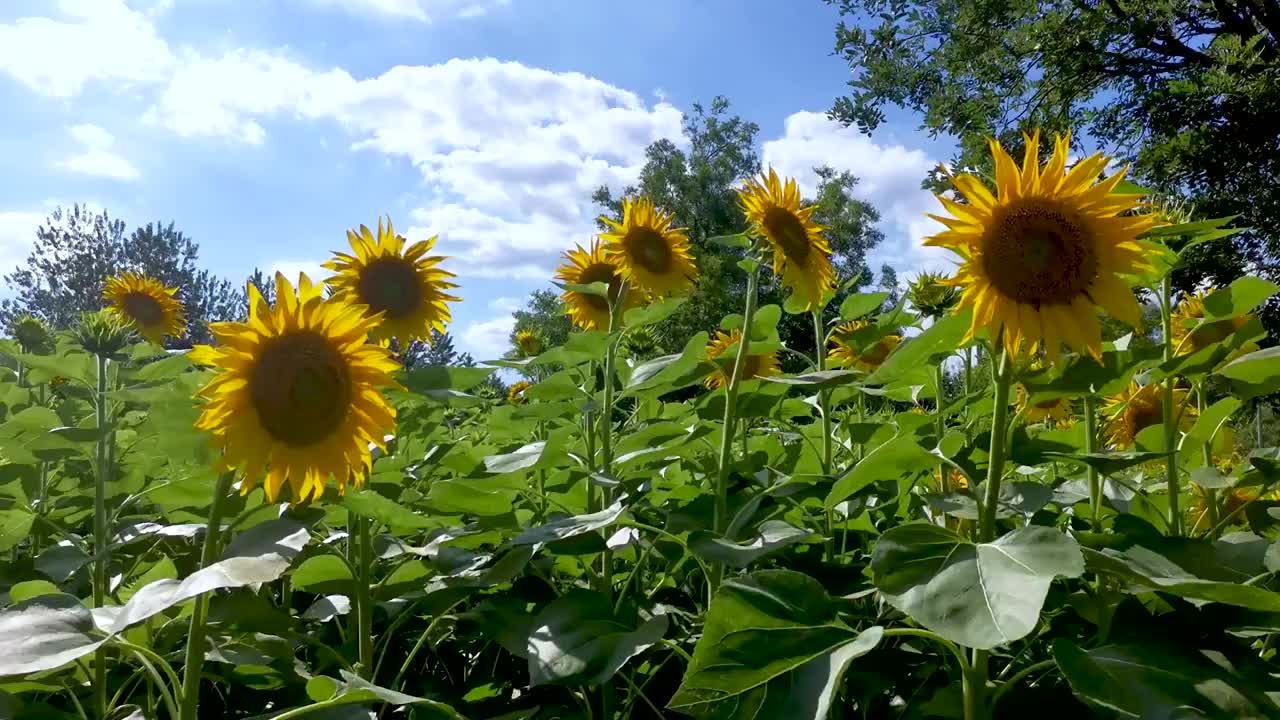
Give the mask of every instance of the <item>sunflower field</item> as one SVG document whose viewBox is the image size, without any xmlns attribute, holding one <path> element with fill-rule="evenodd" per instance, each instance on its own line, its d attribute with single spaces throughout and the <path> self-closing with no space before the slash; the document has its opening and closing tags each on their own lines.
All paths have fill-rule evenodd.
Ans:
<svg viewBox="0 0 1280 720">
<path fill-rule="evenodd" d="M 171 352 L 156 343 L 184 327 L 175 289 L 134 274 L 107 283 L 108 308 L 57 334 L 32 317 L 18 321 L 0 349 L 0 717 L 134 720 L 146 718 L 389 718 L 499 720 L 699 718 L 766 720 L 1023 717 L 1280 718 L 1275 639 L 1280 632 L 1280 449 L 1261 446 L 1253 402 L 1280 389 L 1280 356 L 1252 312 L 1280 287 L 1252 276 L 1182 297 L 1168 279 L 1188 249 L 1235 233 L 1229 219 L 1198 219 L 1146 195 L 1097 154 L 1069 165 L 1066 136 L 1045 149 L 1030 135 L 1021 164 L 993 141 L 994 176 L 950 175 L 929 243 L 954 253 L 954 275 L 920 275 L 900 303 L 881 293 L 849 294 L 833 323 L 823 315 L 836 290 L 829 245 L 794 181 L 769 170 L 740 186 L 743 233 L 713 239 L 738 255 L 750 281 L 740 311 L 691 339 L 681 352 L 636 362 L 623 351 L 629 337 L 668 319 L 699 281 L 698 255 L 668 212 L 644 197 L 629 198 L 601 236 L 566 251 L 558 279 L 575 332 L 558 347 L 527 331 L 516 339 L 518 357 L 471 368 L 400 368 L 390 348 L 444 330 L 461 293 L 432 240 L 408 241 L 383 221 L 348 232 L 350 251 L 335 252 L 326 278 L 275 276 L 273 303 L 251 286 L 248 318 L 213 325 L 214 344 Z M 812 319 L 816 357 L 782 345 L 776 327 L 785 314 Z M 789 291 L 785 306 L 757 304 L 759 283 L 774 279 Z M 519 379 L 503 397 L 477 391 L 493 373 Z M 1103 314 L 1133 331 L 1104 342 Z M 782 356 L 802 357 L 806 370 L 783 374 Z M 1158 310 L 1159 328 L 1144 327 L 1143 306 Z"/>
</svg>

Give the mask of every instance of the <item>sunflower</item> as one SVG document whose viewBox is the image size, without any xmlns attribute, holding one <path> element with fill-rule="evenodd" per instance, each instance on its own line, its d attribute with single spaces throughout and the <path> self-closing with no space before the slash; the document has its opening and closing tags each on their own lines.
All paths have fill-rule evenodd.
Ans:
<svg viewBox="0 0 1280 720">
<path fill-rule="evenodd" d="M 186 323 L 182 304 L 174 297 L 177 292 L 177 288 L 166 288 L 160 281 L 132 272 L 126 272 L 107 280 L 103 295 L 108 304 L 107 310 L 115 314 L 153 343 L 161 344 L 165 335 L 177 337 L 182 335 Z"/>
<path fill-rule="evenodd" d="M 575 325 L 587 330 L 609 330 L 609 301 L 618 302 L 623 277 L 616 264 L 607 258 L 599 241 L 594 241 L 588 251 L 580 246 L 563 254 L 567 262 L 557 270 L 556 279 L 567 284 L 588 285 L 597 282 L 607 283 L 609 300 L 598 295 L 566 290 L 561 296 L 567 308 L 567 313 Z M 627 310 L 640 306 L 644 300 L 643 293 L 635 288 L 630 288 L 619 309 L 620 318 Z"/>
<path fill-rule="evenodd" d="M 1258 498 L 1255 492 L 1250 489 L 1237 487 L 1224 490 L 1216 495 L 1218 515 L 1220 520 L 1230 518 L 1230 524 L 1242 525 L 1247 523 L 1246 514 L 1235 512 L 1246 504 Z M 1190 533 L 1206 532 L 1212 529 L 1210 509 L 1211 492 L 1192 482 L 1192 490 L 1195 497 L 1194 502 L 1187 512 Z"/>
<path fill-rule="evenodd" d="M 868 347 L 863 347 L 856 336 L 862 331 L 873 327 L 871 322 L 866 320 L 853 320 L 837 326 L 832 333 L 829 342 L 828 360 L 838 367 L 858 369 L 870 373 L 875 371 L 901 342 L 901 337 L 896 334 L 883 335 Z"/>
<path fill-rule="evenodd" d="M 528 397 L 524 394 L 532 387 L 532 383 L 525 381 L 518 381 L 509 388 L 507 395 L 508 402 L 513 405 L 523 405 L 528 403 Z"/>
<path fill-rule="evenodd" d="M 960 299 L 960 291 L 951 283 L 950 279 L 938 273 L 923 272 L 909 285 L 908 294 L 913 304 L 922 315 L 933 318 L 941 317 L 951 310 Z"/>
<path fill-rule="evenodd" d="M 1123 171 L 1095 185 L 1094 181 L 1111 159 L 1098 153 L 1078 163 L 1069 173 L 1065 171 L 1070 135 L 1056 138 L 1054 153 L 1042 170 L 1038 164 L 1039 133 L 1027 138 L 1022 169 L 996 141 L 989 142 L 995 161 L 997 195 L 971 174 L 950 177 L 968 205 L 938 196 L 950 216 L 929 215 L 948 229 L 927 239 L 924 244 L 949 248 L 963 260 L 953 282 L 964 289 L 960 307 L 972 307 L 973 317 L 967 340 L 986 328 L 994 341 L 1002 330 L 1005 346 L 1015 351 L 1024 345 L 1042 344 L 1050 360 L 1056 359 L 1061 343 L 1100 359 L 1101 333 L 1094 306 L 1101 305 L 1110 315 L 1134 327 L 1141 323 L 1141 309 L 1121 275 L 1132 275 L 1153 269 L 1137 236 L 1159 222 L 1154 214 L 1132 214 L 1141 195 L 1114 192 L 1123 177 Z"/>
<path fill-rule="evenodd" d="M 1145 428 L 1163 423 L 1163 407 L 1164 389 L 1162 384 L 1156 383 L 1144 385 L 1132 381 L 1129 386 L 1116 395 L 1107 397 L 1103 410 L 1105 418 L 1104 433 L 1108 443 L 1118 450 L 1133 448 L 1135 436 Z M 1175 387 L 1173 394 L 1175 419 L 1179 428 L 1184 432 L 1190 429 L 1198 415 L 1198 410 L 1187 403 L 1188 390 Z"/>
<path fill-rule="evenodd" d="M 530 357 L 535 356 L 541 353 L 543 349 L 543 342 L 541 336 L 536 332 L 529 330 L 520 330 L 516 332 L 515 343 L 516 348 L 522 357 Z"/>
<path fill-rule="evenodd" d="M 744 362 L 742 380 L 748 380 L 753 378 L 775 376 L 781 373 L 778 353 L 774 351 L 761 354 L 748 354 Z M 707 359 L 714 363 L 742 339 L 741 329 L 734 329 L 728 332 L 719 331 L 710 339 L 706 351 Z M 727 367 L 721 367 L 707 377 L 704 382 L 707 388 L 714 390 L 729 385 L 734 366 L 730 361 Z"/>
<path fill-rule="evenodd" d="M 959 470 L 953 467 L 949 469 L 948 476 L 950 492 L 968 493 L 969 489 L 968 478 Z M 941 468 L 938 468 L 933 471 L 933 477 L 934 485 L 940 493 L 942 490 L 942 479 Z"/>
<path fill-rule="evenodd" d="M 600 235 L 606 256 L 619 270 L 633 289 L 654 297 L 660 297 L 687 292 L 697 281 L 697 269 L 691 254 L 689 238 L 685 229 L 673 227 L 673 215 L 657 208 L 646 198 L 625 198 L 623 206 L 623 219 L 621 224 L 603 216 L 599 218 L 613 230 Z"/>
<path fill-rule="evenodd" d="M 385 449 L 384 437 L 395 429 L 395 412 L 380 390 L 396 386 L 393 375 L 400 369 L 387 348 L 366 341 L 382 319 L 363 306 L 322 298 L 322 288 L 302 274 L 297 291 L 282 274 L 276 273 L 276 307 L 270 307 L 254 285 L 248 284 L 250 315 L 247 323 L 225 322 L 210 324 L 219 346 L 198 346 L 189 353 L 192 361 L 217 368 L 218 374 L 198 392 L 205 400 L 195 427 L 212 433 L 212 444 L 223 450 L 223 465 L 243 472 L 242 494 L 252 489 L 264 475 L 266 500 L 274 503 L 287 482 L 293 504 L 321 497 L 331 475 L 342 495 L 349 477 L 359 488 L 371 462 L 371 445 Z"/>
<path fill-rule="evenodd" d="M 1058 398 L 1042 401 L 1028 405 L 1029 396 L 1024 387 L 1020 384 L 1017 386 L 1015 403 L 1019 411 L 1028 423 L 1036 423 L 1048 420 L 1055 424 L 1067 420 L 1072 416 L 1073 410 L 1071 402 L 1068 398 Z"/>
<path fill-rule="evenodd" d="M 830 258 L 831 250 L 828 242 L 821 233 L 824 229 L 811 219 L 816 207 L 802 207 L 798 183 L 792 177 L 782 181 L 771 167 L 758 178 L 749 178 L 738 192 L 743 211 L 754 233 L 766 241 L 772 256 L 774 273 L 787 288 L 804 301 L 804 309 L 811 311 L 821 307 L 824 296 L 835 286 L 835 275 Z"/>
<path fill-rule="evenodd" d="M 456 276 L 438 267 L 445 257 L 430 255 L 437 237 L 406 245 L 407 239 L 395 233 L 389 217 L 384 227 L 380 217 L 376 237 L 367 226 L 361 225 L 358 232 L 348 229 L 347 236 L 353 254 L 338 253 L 322 266 L 338 274 L 325 280 L 337 299 L 365 306 L 370 315 L 381 315 L 381 320 L 371 331 L 372 339 L 383 341 L 395 338 L 404 346 L 413 340 L 430 340 L 433 331 L 442 332 L 452 317 L 447 302 L 459 302 L 460 298 L 446 292 L 459 286 L 448 280 Z"/>
<path fill-rule="evenodd" d="M 1175 353 L 1179 355 L 1190 355 L 1226 339 L 1246 325 L 1254 316 L 1250 313 L 1201 323 L 1207 315 L 1204 304 L 1205 292 L 1199 292 L 1185 297 L 1173 311 L 1171 333 L 1175 348 Z M 1236 356 L 1257 350 L 1257 344 L 1247 343 L 1231 354 Z"/>
</svg>

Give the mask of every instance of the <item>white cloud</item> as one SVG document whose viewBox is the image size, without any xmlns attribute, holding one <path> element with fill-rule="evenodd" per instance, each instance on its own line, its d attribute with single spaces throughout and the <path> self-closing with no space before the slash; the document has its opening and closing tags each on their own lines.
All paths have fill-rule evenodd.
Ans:
<svg viewBox="0 0 1280 720">
<path fill-rule="evenodd" d="M 461 348 L 471 353 L 477 361 L 497 359 L 510 349 L 509 337 L 515 323 L 515 319 L 508 314 L 483 321 L 470 322 L 458 335 Z"/>
<path fill-rule="evenodd" d="M 885 234 L 885 241 L 872 252 L 869 261 L 875 271 L 880 263 L 888 263 L 897 270 L 911 273 L 928 269 L 949 271 L 954 267 L 951 254 L 942 249 L 922 246 L 923 238 L 942 229 L 924 213 L 938 213 L 940 205 L 930 193 L 920 188 L 920 181 L 938 163 L 922 151 L 898 145 L 879 145 L 853 128 L 845 128 L 820 113 L 799 112 L 787 117 L 783 136 L 763 143 L 763 161 L 773 166 L 779 173 L 796 177 L 806 195 L 812 195 L 818 182 L 814 167 L 824 165 L 851 172 L 861 180 L 855 194 L 872 203 L 881 213 L 881 228 Z"/>
<path fill-rule="evenodd" d="M 490 300 L 488 304 L 489 309 L 498 312 L 509 314 L 524 307 L 526 302 L 526 298 L 502 296 Z"/>
<path fill-rule="evenodd" d="M 474 18 L 487 14 L 491 9 L 509 4 L 509 0 L 314 0 L 317 4 L 339 6 L 351 13 L 370 14 L 392 18 L 407 18 L 425 22 L 444 17 Z"/>
<path fill-rule="evenodd" d="M 59 163 L 59 167 L 76 173 L 124 181 L 135 180 L 140 176 L 138 170 L 125 158 L 111 151 L 115 139 L 110 133 L 98 126 L 90 124 L 81 124 L 70 127 L 69 131 L 72 137 L 83 146 L 83 152 L 72 155 Z"/>
<path fill-rule="evenodd" d="M 107 81 L 126 86 L 164 81 L 174 59 L 166 42 L 159 37 L 148 13 L 132 9 L 122 0 L 60 0 L 56 4 L 60 18 L 26 17 L 9 24 L 0 24 L 0 73 L 7 73 L 38 92 L 55 97 L 74 97 L 91 81 Z"/>
<path fill-rule="evenodd" d="M 22 262 L 26 258 L 36 234 L 36 230 L 48 218 L 44 211 L 0 211 L 0 273 L 8 273 Z"/>
</svg>

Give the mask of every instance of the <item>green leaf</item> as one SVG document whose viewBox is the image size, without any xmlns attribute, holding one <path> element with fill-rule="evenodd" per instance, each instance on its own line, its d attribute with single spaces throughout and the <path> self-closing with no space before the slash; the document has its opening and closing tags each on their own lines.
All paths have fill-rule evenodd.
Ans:
<svg viewBox="0 0 1280 720">
<path fill-rule="evenodd" d="M 1056 577 L 1077 577 L 1085 570 L 1080 548 L 1073 539 L 1054 528 L 1039 526 L 1024 526 L 992 542 L 975 545 L 948 529 L 929 524 L 916 524 L 897 526 L 881 535 L 872 551 L 871 564 L 875 584 L 887 602 L 923 626 L 952 641 L 971 648 L 990 649 L 1022 639 L 1035 628 L 1052 579 Z"/>
<path fill-rule="evenodd" d="M 428 518 L 405 507 L 371 489 L 372 488 L 357 490 L 348 490 L 341 500 L 343 506 L 360 515 L 370 518 L 389 527 L 409 529 L 427 527 L 434 525 Z"/>
<path fill-rule="evenodd" d="M 1110 574 L 1139 587 L 1175 595 L 1197 604 L 1215 602 L 1262 611 L 1280 612 L 1280 594 L 1255 586 L 1206 580 L 1196 577 L 1164 557 L 1142 546 L 1134 546 L 1122 552 L 1109 548 L 1099 551 L 1086 548 L 1084 554 L 1087 566 L 1093 572 Z"/>
<path fill-rule="evenodd" d="M 937 457 L 919 445 L 915 438 L 907 434 L 900 434 L 876 448 L 835 483 L 824 502 L 827 508 L 832 508 L 870 484 L 885 480 L 895 479 L 909 473 L 915 473 L 936 465 L 938 461 Z"/>
<path fill-rule="evenodd" d="M 608 298 L 609 287 L 607 282 L 598 281 L 588 284 L 566 283 L 553 282 L 553 284 L 568 292 L 596 296 L 604 298 Z"/>
<path fill-rule="evenodd" d="M 307 682 L 306 691 L 309 698 L 318 703 L 323 702 L 323 707 L 308 715 L 312 717 L 339 718 L 367 716 L 367 712 L 353 715 L 321 711 L 326 709 L 352 705 L 371 705 L 385 703 L 394 707 L 413 705 L 429 710 L 427 717 L 449 720 L 467 720 L 449 705 L 436 701 L 395 691 L 372 684 L 345 670 L 340 670 L 341 682 L 324 676 L 316 676 Z M 250 720 L 267 720 L 278 716 L 282 711 L 277 711 L 268 715 L 258 716 Z M 316 698 L 323 697 L 327 694 L 323 701 Z"/>
<path fill-rule="evenodd" d="M 39 596 L 59 594 L 60 592 L 57 586 L 46 580 L 33 580 L 16 583 L 9 589 L 10 600 L 16 604 Z"/>
<path fill-rule="evenodd" d="M 1235 394 L 1243 400 L 1273 392 L 1280 388 L 1280 345 L 1246 354 L 1232 361 L 1218 370 L 1217 374 L 1231 379 Z"/>
<path fill-rule="evenodd" d="M 684 296 L 672 296 L 655 302 L 628 310 L 623 316 L 624 324 L 627 328 L 642 327 L 660 322 L 666 319 L 676 312 L 688 299 Z"/>
<path fill-rule="evenodd" d="M 481 488 L 468 481 L 439 480 L 432 483 L 427 494 L 427 502 L 431 508 L 442 514 L 472 514 L 489 517 L 503 515 L 512 511 L 512 492 L 506 490 Z"/>
<path fill-rule="evenodd" d="M 660 389 L 665 392 L 699 382 L 711 371 L 710 366 L 703 363 L 709 335 L 705 332 L 699 332 L 689 339 L 681 353 L 663 356 L 637 365 L 632 371 L 626 383 L 625 394 L 632 395 L 648 390 Z"/>
<path fill-rule="evenodd" d="M 412 392 L 422 394 L 446 390 L 465 391 L 478 385 L 495 372 L 494 368 L 478 368 L 435 366 L 429 366 L 415 369 L 404 374 L 403 385 Z"/>
<path fill-rule="evenodd" d="M 311 556 L 291 572 L 291 581 L 294 588 L 318 594 L 341 593 L 350 593 L 352 577 L 349 567 L 342 559 L 330 554 Z"/>
<path fill-rule="evenodd" d="M 714 236 L 708 239 L 709 242 L 728 248 L 739 248 L 744 249 L 750 247 L 751 243 L 749 235 L 746 232 L 729 235 L 724 235 Z"/>
<path fill-rule="evenodd" d="M 0 551 L 7 551 L 29 536 L 35 517 L 31 512 L 23 508 L 14 508 L 6 510 L 0 510 Z"/>
<path fill-rule="evenodd" d="M 713 717 L 736 718 L 808 718 L 821 719 L 848 662 L 876 647 L 884 630 L 875 626 L 859 634 L 839 620 L 839 606 L 818 582 L 801 573 L 785 570 L 766 570 L 727 580 L 710 603 L 704 628 L 682 682 L 668 706 L 682 712 Z"/>
<path fill-rule="evenodd" d="M 555 683 L 575 685 L 605 683 L 630 659 L 661 639 L 669 626 L 666 614 L 657 614 L 636 627 L 615 617 L 612 604 L 605 594 L 575 588 L 548 604 L 536 617 L 528 641 L 528 664 L 531 686 Z"/>
<path fill-rule="evenodd" d="M 1235 215 L 1226 217 L 1202 220 L 1184 223 L 1158 226 L 1147 231 L 1144 236 L 1152 238 L 1166 238 L 1191 237 L 1218 229 L 1235 219 Z"/>
<path fill-rule="evenodd" d="M 157 361 L 148 363 L 132 375 L 134 379 L 144 382 L 156 382 L 172 379 L 192 368 L 193 364 L 188 357 L 186 351 L 178 353 L 173 353 Z"/>
<path fill-rule="evenodd" d="M 737 568 L 743 568 L 763 556 L 787 546 L 801 542 L 813 536 L 812 531 L 796 527 L 780 520 L 767 520 L 758 527 L 756 536 L 750 541 L 745 543 L 738 543 L 705 530 L 697 530 L 691 534 L 688 543 L 691 550 L 700 557 L 711 562 L 721 563 Z"/>
<path fill-rule="evenodd" d="M 0 655 L 0 677 L 23 675 L 47 671 L 60 667 L 94 651 L 106 639 L 95 627 L 93 616 L 74 596 L 63 594 L 39 595 L 0 611 L 0 646 L 5 650 Z"/>
<path fill-rule="evenodd" d="M 1242 403 L 1238 398 L 1227 396 L 1202 411 L 1191 430 L 1183 437 L 1180 447 L 1195 447 L 1209 441 L 1217 432 L 1221 426 L 1225 422 L 1241 407 Z"/>
<path fill-rule="evenodd" d="M 904 340 L 868 380 L 868 384 L 885 384 L 900 376 L 910 373 L 922 367 L 931 367 L 940 358 L 954 353 L 969 330 L 972 315 L 968 310 L 942 318 L 915 337 Z"/>
<path fill-rule="evenodd" d="M 1135 719 L 1208 717 L 1217 718 L 1252 718 L 1275 717 L 1280 708 L 1253 685 L 1254 681 L 1242 679 L 1206 656 L 1192 656 L 1176 648 L 1165 647 L 1159 641 L 1144 646 L 1106 646 L 1086 651 L 1059 637 L 1052 645 L 1053 657 L 1077 698 L 1112 717 Z"/>
<path fill-rule="evenodd" d="M 840 319 L 846 321 L 854 320 L 879 309 L 889 297 L 889 292 L 877 292 L 873 293 L 864 293 L 850 294 L 840 305 Z"/>
<path fill-rule="evenodd" d="M 599 512 L 563 518 L 526 530 L 510 542 L 514 545 L 537 545 L 578 536 L 612 525 L 625 511 L 621 501 Z"/>
<path fill-rule="evenodd" d="M 809 387 L 832 387 L 854 383 L 863 374 L 854 371 L 844 370 L 826 370 L 822 371 L 814 371 L 797 375 L 765 377 L 763 380 L 782 384 Z"/>
<path fill-rule="evenodd" d="M 1092 453 L 1076 452 L 1072 453 L 1044 452 L 1043 456 L 1047 458 L 1073 461 L 1093 468 L 1102 475 L 1111 475 L 1131 467 L 1162 459 L 1168 455 L 1161 452 L 1116 451 Z"/>
<path fill-rule="evenodd" d="M 538 441 L 525 445 L 510 453 L 484 457 L 484 464 L 486 471 L 495 474 L 515 472 L 531 468 L 538 464 L 542 458 L 547 445 L 547 441 Z"/>
<path fill-rule="evenodd" d="M 1268 299 L 1280 291 L 1280 285 L 1257 277 L 1245 276 L 1234 280 L 1229 286 L 1211 293 L 1204 298 L 1205 321 L 1233 318 L 1251 312 Z"/>
</svg>

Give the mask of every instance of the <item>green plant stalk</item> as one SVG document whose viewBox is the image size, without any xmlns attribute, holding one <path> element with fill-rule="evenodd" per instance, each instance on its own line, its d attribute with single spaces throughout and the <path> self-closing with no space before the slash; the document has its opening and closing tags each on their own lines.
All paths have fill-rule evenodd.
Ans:
<svg viewBox="0 0 1280 720">
<path fill-rule="evenodd" d="M 937 442 L 940 446 L 946 429 L 944 413 L 945 397 L 943 364 L 941 360 L 933 369 L 935 392 L 935 432 L 937 436 Z M 939 462 L 940 489 L 942 493 L 950 492 L 949 466 L 944 462 Z M 945 516 L 942 517 L 945 525 Z"/>
<path fill-rule="evenodd" d="M 595 442 L 596 427 L 592 411 L 588 410 L 584 413 L 584 431 L 589 473 L 586 479 L 585 494 L 588 514 L 602 509 L 597 506 L 595 489 L 590 474 L 597 469 Z M 594 386 L 595 370 L 595 361 L 592 360 L 590 370 L 590 383 Z"/>
<path fill-rule="evenodd" d="M 1086 471 L 1090 492 L 1090 502 L 1092 525 L 1093 532 L 1101 532 L 1101 508 L 1103 492 L 1102 480 L 1096 468 L 1092 465 L 1086 465 Z M 1084 398 L 1085 428 L 1085 452 L 1091 454 L 1096 452 L 1097 438 L 1097 418 L 1096 397 L 1091 393 L 1087 393 Z"/>
<path fill-rule="evenodd" d="M 108 389 L 109 361 L 104 355 L 96 355 L 97 369 L 95 404 L 95 419 L 98 436 L 96 445 L 94 515 L 94 557 L 92 594 L 94 607 L 103 607 L 106 599 L 109 532 L 106 502 L 106 488 L 109 478 L 107 442 L 111 439 L 106 431 L 108 420 Z M 107 716 L 106 654 L 107 650 L 104 644 L 95 651 L 93 688 L 95 716 L 101 719 Z"/>
<path fill-rule="evenodd" d="M 199 595 L 195 600 L 190 618 L 185 655 L 183 680 L 181 692 L 181 720 L 198 720 L 198 709 L 200 685 L 205 653 L 204 646 L 209 599 L 208 593 Z M 200 568 L 206 568 L 214 562 L 218 553 L 221 530 L 221 518 L 224 500 L 230 488 L 233 473 L 224 473 L 219 476 L 211 503 L 202 550 Z"/>
<path fill-rule="evenodd" d="M 601 425 L 601 456 L 603 473 L 612 480 L 613 442 L 613 411 L 615 399 L 614 386 L 615 382 L 617 349 L 620 339 L 613 337 L 619 326 L 619 313 L 629 289 L 624 282 L 619 291 L 617 301 L 610 301 L 609 340 L 606 349 Z M 613 599 L 613 552 L 607 545 L 601 555 L 600 588 L 611 604 Z M 602 718 L 613 718 L 615 700 L 612 683 L 607 682 L 601 685 L 601 698 Z M 600 509 L 607 507 L 613 502 L 612 490 L 602 487 L 600 491 L 601 498 Z M 602 529 L 601 538 L 608 541 Z"/>
<path fill-rule="evenodd" d="M 373 573 L 372 522 L 370 518 L 357 514 L 359 534 L 358 565 L 359 576 L 356 583 L 358 609 L 358 654 L 360 665 L 360 675 L 367 680 L 373 680 L 374 658 L 374 644 L 372 622 L 372 591 Z"/>
<path fill-rule="evenodd" d="M 1006 452 L 1007 427 L 1010 388 L 1012 379 L 1012 360 L 1007 350 L 1001 350 L 998 362 L 993 365 L 994 394 L 991 433 L 985 493 L 978 531 L 978 543 L 985 543 L 994 540 L 996 514 Z M 974 649 L 970 671 L 964 674 L 963 685 L 965 720 L 981 720 L 987 716 L 984 699 L 988 675 L 989 651 Z"/>
<path fill-rule="evenodd" d="M 1166 465 L 1166 482 L 1168 497 L 1168 518 L 1169 534 L 1175 536 L 1182 535 L 1179 501 L 1180 490 L 1177 469 L 1177 456 L 1176 439 L 1177 427 L 1175 423 L 1173 377 L 1164 379 L 1162 406 L 1164 437 L 1164 450 L 1167 454 Z M 1167 274 L 1160 284 L 1163 346 L 1163 360 L 1167 363 L 1172 360 L 1174 351 L 1172 334 L 1171 279 Z"/>
<path fill-rule="evenodd" d="M 1218 496 L 1216 488 L 1205 488 L 1205 501 L 1208 512 L 1209 524 L 1211 528 L 1217 525 L 1220 519 Z M 1202 379 L 1196 384 L 1197 403 L 1199 412 L 1202 416 L 1208 405 L 1205 386 L 1206 382 Z M 1202 445 L 1202 458 L 1203 466 L 1207 468 L 1213 467 L 1212 452 L 1213 434 Z"/>
<path fill-rule="evenodd" d="M 759 264 L 748 273 L 748 279 L 741 337 L 730 380 L 726 390 L 721 443 L 718 460 L 713 521 L 713 529 L 718 535 L 725 532 L 729 521 L 727 503 L 729 470 L 731 463 L 733 436 L 732 429 L 736 420 L 736 408 L 742 375 L 748 358 L 753 319 L 755 311 L 759 268 Z M 709 601 L 717 591 L 724 573 L 724 566 L 720 563 L 714 563 L 711 568 L 712 574 L 709 580 Z"/>
<path fill-rule="evenodd" d="M 830 415 L 829 392 L 825 389 L 818 389 L 818 399 L 822 425 L 822 443 L 823 447 L 822 464 L 823 475 L 830 477 L 833 470 L 833 448 L 832 425 Z M 825 370 L 825 338 L 820 309 L 811 312 L 815 339 L 815 362 L 817 370 L 821 372 Z M 827 562 L 834 562 L 836 558 L 834 523 L 834 510 L 828 507 L 825 512 L 826 533 L 825 552 Z M 744 442 L 744 456 L 747 449 Z"/>
</svg>

